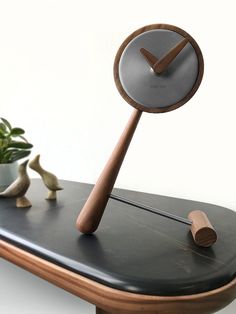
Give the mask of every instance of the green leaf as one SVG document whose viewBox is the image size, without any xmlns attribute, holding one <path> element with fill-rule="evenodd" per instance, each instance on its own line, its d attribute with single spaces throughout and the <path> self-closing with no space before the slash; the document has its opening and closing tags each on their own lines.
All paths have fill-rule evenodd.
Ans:
<svg viewBox="0 0 236 314">
<path fill-rule="evenodd" d="M 21 150 L 14 148 L 5 148 L 7 149 L 2 149 L 3 154 L 5 157 L 5 154 L 9 152 L 13 153 L 17 153 L 17 152 L 21 151 Z"/>
<path fill-rule="evenodd" d="M 18 160 L 27 156 L 30 154 L 30 150 L 33 146 L 32 144 L 28 142 L 26 138 L 23 136 L 25 133 L 24 129 L 18 127 L 14 127 L 12 128 L 11 124 L 4 118 L 0 118 L 0 148 L 2 155 L 0 155 L 0 164 L 4 158 L 4 162 L 11 162 L 17 160 Z M 14 140 L 14 138 L 18 138 L 19 139 Z"/>
<path fill-rule="evenodd" d="M 2 121 L 10 131 L 12 130 L 12 126 L 11 125 L 5 118 L 1 118 Z"/>
<path fill-rule="evenodd" d="M 21 139 L 27 143 L 28 143 L 27 139 L 25 137 L 21 136 L 19 136 Z"/>
<path fill-rule="evenodd" d="M 12 154 L 11 162 L 13 162 L 26 157 L 32 152 L 30 151 L 19 151 L 17 152 Z"/>
<path fill-rule="evenodd" d="M 6 138 L 6 137 L 8 134 L 5 124 L 1 123 L 0 124 L 0 138 Z"/>
<path fill-rule="evenodd" d="M 12 128 L 10 134 L 10 135 L 14 137 L 19 136 L 25 133 L 25 131 L 23 129 L 19 128 Z"/>
<path fill-rule="evenodd" d="M 34 146 L 32 144 L 23 142 L 18 142 L 14 141 L 16 142 L 11 142 L 8 146 L 9 148 L 13 148 L 26 149 L 30 149 Z"/>
<path fill-rule="evenodd" d="M 4 138 L 0 138 L 0 148 L 2 149 L 6 149 L 8 147 L 9 143 L 9 139 Z"/>
<path fill-rule="evenodd" d="M 6 125 L 4 123 L 0 123 L 0 131 L 5 133 L 6 131 Z"/>
<path fill-rule="evenodd" d="M 2 163 L 8 163 L 13 162 L 11 160 L 13 159 L 11 158 L 13 153 L 13 151 L 8 151 L 3 154 L 2 155 Z"/>
<path fill-rule="evenodd" d="M 0 150 L 0 163 L 4 163 L 2 161 L 3 155 L 3 153 L 1 149 Z"/>
<path fill-rule="evenodd" d="M 5 139 L 6 137 L 5 132 L 3 132 L 0 128 L 0 137 L 1 139 Z"/>
</svg>

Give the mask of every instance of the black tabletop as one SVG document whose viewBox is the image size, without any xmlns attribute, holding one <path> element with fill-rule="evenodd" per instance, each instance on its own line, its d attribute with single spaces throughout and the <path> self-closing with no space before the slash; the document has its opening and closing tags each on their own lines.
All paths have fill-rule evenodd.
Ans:
<svg viewBox="0 0 236 314">
<path fill-rule="evenodd" d="M 194 244 L 188 226 L 110 199 L 99 228 L 94 235 L 83 235 L 79 233 L 75 226 L 77 216 L 92 189 L 92 185 L 66 181 L 60 181 L 65 190 L 58 193 L 58 201 L 45 201 L 46 190 L 41 181 L 34 179 L 27 195 L 33 205 L 30 209 L 20 209 L 15 207 L 15 201 L 11 199 L 0 199 L 0 237 L 5 240 L 23 249 L 65 268 L 108 286 L 121 290 L 144 294 L 166 296 L 194 294 L 212 290 L 228 283 L 236 277 L 236 213 L 228 209 L 214 205 L 187 200 L 125 190 L 115 190 L 115 193 L 136 201 L 185 217 L 190 211 L 198 209 L 205 211 L 218 232 L 218 242 L 211 248 L 199 248 Z"/>
</svg>

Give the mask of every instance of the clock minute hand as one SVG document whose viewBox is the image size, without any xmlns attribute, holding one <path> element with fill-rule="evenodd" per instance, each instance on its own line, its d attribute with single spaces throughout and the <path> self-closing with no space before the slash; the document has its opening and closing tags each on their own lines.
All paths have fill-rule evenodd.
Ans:
<svg viewBox="0 0 236 314">
<path fill-rule="evenodd" d="M 158 60 L 152 53 L 147 50 L 143 48 L 142 49 L 141 47 L 140 52 L 144 57 L 150 66 L 153 68 L 154 66 L 158 61 Z"/>
<path fill-rule="evenodd" d="M 189 42 L 187 38 L 185 38 L 171 49 L 169 51 L 167 54 L 154 64 L 153 68 L 154 70 L 157 74 L 161 74 L 168 66 L 177 56 L 187 44 Z"/>
</svg>

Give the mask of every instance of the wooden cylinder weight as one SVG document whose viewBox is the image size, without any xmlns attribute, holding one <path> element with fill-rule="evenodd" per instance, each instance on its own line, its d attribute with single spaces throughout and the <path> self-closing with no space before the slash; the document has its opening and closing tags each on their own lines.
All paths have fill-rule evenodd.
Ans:
<svg viewBox="0 0 236 314">
<path fill-rule="evenodd" d="M 217 234 L 215 230 L 209 220 L 207 216 L 204 212 L 199 210 L 196 210 L 189 213 L 188 217 L 192 222 L 191 227 L 191 231 L 194 241 L 198 246 L 205 247 L 209 247 L 213 245 L 216 242 L 217 238 Z"/>
</svg>

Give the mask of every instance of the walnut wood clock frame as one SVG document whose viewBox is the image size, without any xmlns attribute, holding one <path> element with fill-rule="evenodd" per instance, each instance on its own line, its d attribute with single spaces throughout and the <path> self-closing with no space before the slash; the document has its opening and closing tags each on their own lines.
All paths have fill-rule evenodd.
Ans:
<svg viewBox="0 0 236 314">
<path fill-rule="evenodd" d="M 0 258 L 7 260 L 67 291 L 95 305 L 97 314 L 156 314 L 160 313 L 177 314 L 211 314 L 225 307 L 235 299 L 236 291 L 236 279 L 225 285 L 217 289 L 198 294 L 178 296 L 164 296 L 137 294 L 118 290 L 104 285 L 63 268 L 53 263 L 32 254 L 5 241 L 0 240 Z"/>
<path fill-rule="evenodd" d="M 204 71 L 204 62 L 202 53 L 196 41 L 185 31 L 175 26 L 167 24 L 153 24 L 141 28 L 137 30 L 127 37 L 120 47 L 116 55 L 114 63 L 114 77 L 117 88 L 119 92 L 124 99 L 124 100 L 137 109 L 143 111 L 151 113 L 162 113 L 174 110 L 182 106 L 191 99 L 198 89 L 201 83 L 203 77 Z M 188 39 L 189 43 L 191 44 L 195 51 L 198 59 L 198 75 L 194 85 L 187 95 L 179 101 L 167 107 L 159 108 L 149 108 L 145 107 L 141 104 L 138 103 L 131 98 L 129 96 L 125 91 L 121 83 L 119 75 L 119 67 L 120 59 L 124 50 L 131 41 L 142 33 L 157 29 L 161 29 L 166 30 L 173 31 Z"/>
<path fill-rule="evenodd" d="M 126 102 L 127 102 L 135 108 L 132 115 L 113 152 L 86 202 L 77 219 L 76 224 L 77 228 L 83 233 L 88 234 L 95 232 L 98 227 L 104 212 L 105 208 L 114 185 L 121 166 L 143 111 L 151 113 L 164 113 L 178 108 L 186 103 L 194 95 L 201 83 L 204 71 L 204 63 L 201 51 L 195 40 L 186 32 L 178 27 L 167 24 L 152 24 L 139 29 L 132 33 L 123 43 L 120 47 L 115 58 L 114 65 L 114 79 L 119 92 Z M 195 82 L 191 90 L 179 101 L 167 107 L 148 108 L 138 103 L 128 96 L 121 83 L 119 75 L 119 64 L 123 51 L 132 40 L 141 34 L 156 29 L 161 29 L 173 31 L 188 39 L 189 42 L 195 50 L 198 60 L 198 74 Z M 204 225 L 198 224 L 200 228 L 204 228 Z"/>
</svg>

